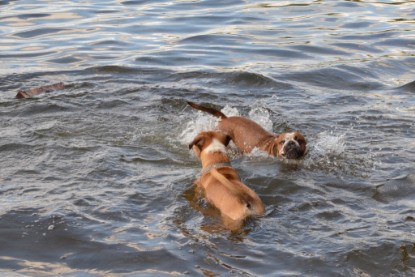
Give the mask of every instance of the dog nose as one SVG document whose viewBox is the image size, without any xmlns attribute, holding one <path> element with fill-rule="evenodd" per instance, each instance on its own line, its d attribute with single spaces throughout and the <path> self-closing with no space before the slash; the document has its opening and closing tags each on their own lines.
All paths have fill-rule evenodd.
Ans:
<svg viewBox="0 0 415 277">
<path fill-rule="evenodd" d="M 303 153 L 300 148 L 298 144 L 295 141 L 291 140 L 289 142 L 288 141 L 284 147 L 285 157 L 285 158 L 290 159 L 295 159 L 301 157 Z"/>
<path fill-rule="evenodd" d="M 288 142 L 287 145 L 288 148 L 291 148 L 296 146 L 296 143 L 295 142 L 291 140 L 291 141 Z"/>
</svg>

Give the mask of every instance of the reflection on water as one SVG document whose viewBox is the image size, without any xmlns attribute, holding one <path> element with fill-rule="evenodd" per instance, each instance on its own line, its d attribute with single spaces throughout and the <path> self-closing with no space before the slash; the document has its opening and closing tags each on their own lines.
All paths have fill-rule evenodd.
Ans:
<svg viewBox="0 0 415 277">
<path fill-rule="evenodd" d="M 414 142 L 415 134 L 414 60 L 413 49 L 415 35 L 413 3 L 406 1 L 248 1 L 72 1 L 66 2 L 22 1 L 0 1 L 0 198 L 0 272 L 6 275 L 80 275 L 85 276 L 129 275 L 286 276 L 413 276 L 415 272 Z M 297 162 L 278 161 L 257 152 L 244 157 L 231 146 L 232 163 L 246 184 L 256 191 L 266 205 L 266 216 L 252 222 L 239 234 L 228 233 L 221 225 L 218 212 L 194 195 L 194 182 L 200 172 L 200 164 L 186 146 L 198 132 L 215 128 L 218 119 L 191 109 L 185 104 L 188 100 L 215 106 L 226 114 L 249 117 L 274 133 L 299 130 L 306 135 L 309 145 L 307 157 Z M 68 85 L 64 90 L 21 100 L 14 99 L 18 90 L 61 82 Z"/>
</svg>

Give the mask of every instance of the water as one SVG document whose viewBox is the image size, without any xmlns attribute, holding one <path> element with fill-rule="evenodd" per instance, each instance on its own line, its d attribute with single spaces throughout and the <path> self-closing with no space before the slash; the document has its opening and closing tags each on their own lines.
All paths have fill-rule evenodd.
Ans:
<svg viewBox="0 0 415 277">
<path fill-rule="evenodd" d="M 0 1 L 0 273 L 9 276 L 168 276 L 172 275 L 209 276 L 413 276 L 415 272 L 415 56 L 415 18 L 414 1 L 71 1 L 7 1 Z M 247 225 L 241 234 L 232 234 L 222 228 L 216 212 L 194 198 L 193 183 L 200 171 L 200 164 L 186 146 L 199 131 L 214 128 L 217 120 L 187 107 L 186 100 L 215 105 L 229 115 L 237 114 L 252 118 L 274 133 L 299 129 L 309 140 L 309 152 L 303 161 L 290 163 L 268 158 L 258 152 L 243 157 L 231 148 L 232 163 L 247 184 L 259 194 L 266 206 L 266 216 Z M 68 89 L 23 100 L 14 99 L 17 90 L 64 81 Z"/>
</svg>

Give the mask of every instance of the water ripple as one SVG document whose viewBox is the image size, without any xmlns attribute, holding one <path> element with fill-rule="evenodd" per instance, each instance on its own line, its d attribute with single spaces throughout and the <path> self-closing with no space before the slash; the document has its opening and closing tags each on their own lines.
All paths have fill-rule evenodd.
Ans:
<svg viewBox="0 0 415 277">
<path fill-rule="evenodd" d="M 413 36 L 415 16 L 411 1 L 273 1 L 140 1 L 72 1 L 64 3 L 49 1 L 0 1 L 0 155 L 0 233 L 0 270 L 4 275 L 17 274 L 24 276 L 43 275 L 197 275 L 220 276 L 224 275 L 413 276 L 415 272 L 414 152 L 415 124 Z M 307 155 L 302 161 L 288 162 L 272 158 L 258 152 L 243 156 L 231 146 L 229 153 L 233 164 L 245 183 L 257 192 L 266 205 L 266 216 L 250 221 L 237 233 L 229 233 L 221 223 L 218 211 L 197 196 L 194 183 L 200 172 L 200 162 L 188 149 L 188 144 L 199 131 L 215 129 L 218 120 L 187 106 L 188 100 L 217 107 L 227 114 L 249 117 L 273 133 L 298 130 L 306 135 L 310 147 Z M 63 81 L 65 90 L 39 95 L 30 99 L 16 99 L 16 91 Z"/>
</svg>

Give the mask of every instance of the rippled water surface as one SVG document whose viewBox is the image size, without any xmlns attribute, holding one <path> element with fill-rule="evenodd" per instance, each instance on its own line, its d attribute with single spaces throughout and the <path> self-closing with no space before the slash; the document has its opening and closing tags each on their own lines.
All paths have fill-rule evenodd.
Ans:
<svg viewBox="0 0 415 277">
<path fill-rule="evenodd" d="M 15 276 L 148 276 L 190 275 L 196 276 L 415 276 L 415 1 L 215 1 L 113 1 L 52 1 L 4 0 L 0 5 L 0 274 Z M 223 228 L 216 212 L 195 199 L 193 183 L 200 172 L 200 163 L 186 146 L 199 131 L 215 128 L 217 120 L 187 106 L 186 100 L 213 105 L 228 114 L 250 117 L 274 133 L 299 129 L 309 140 L 309 152 L 303 161 L 291 163 L 266 157 L 258 152 L 243 157 L 231 148 L 232 163 L 246 183 L 259 194 L 266 206 L 266 216 L 251 222 L 239 233 L 231 233 Z M 17 90 L 64 81 L 66 89 L 22 100 L 15 98 Z"/>
</svg>

